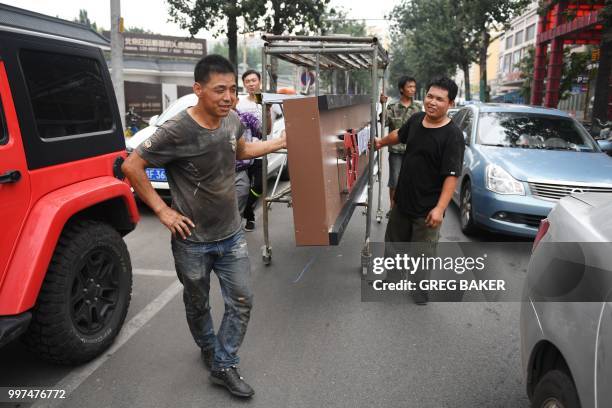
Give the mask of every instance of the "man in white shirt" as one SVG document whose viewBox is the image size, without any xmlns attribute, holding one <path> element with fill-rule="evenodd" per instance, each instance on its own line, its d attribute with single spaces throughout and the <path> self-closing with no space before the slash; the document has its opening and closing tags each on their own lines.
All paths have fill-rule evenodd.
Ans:
<svg viewBox="0 0 612 408">
<path fill-rule="evenodd" d="M 244 72 L 242 76 L 243 86 L 248 95 L 240 99 L 236 108 L 241 112 L 246 112 L 254 114 L 261 120 L 262 116 L 262 105 L 257 103 L 256 94 L 261 92 L 261 73 L 251 69 Z"/>
<path fill-rule="evenodd" d="M 261 93 L 261 81 L 260 72 L 251 69 L 244 72 L 242 76 L 243 86 L 247 93 L 247 96 L 241 96 L 236 109 L 241 112 L 247 112 L 253 114 L 261 120 L 262 118 L 262 105 L 257 103 L 257 99 L 256 94 Z M 282 111 L 278 104 L 271 105 L 267 120 L 268 124 L 267 125 L 268 130 L 267 133 L 270 133 L 273 124 L 278 117 L 282 116 Z M 277 92 L 282 93 L 283 87 Z"/>
<path fill-rule="evenodd" d="M 251 69 L 244 72 L 242 76 L 243 86 L 249 95 L 241 98 L 236 107 L 239 112 L 247 112 L 253 114 L 261 121 L 262 119 L 262 105 L 257 103 L 256 94 L 261 92 L 261 74 L 255 70 Z M 255 222 L 254 211 L 258 200 L 262 192 L 262 158 L 254 159 L 253 164 L 249 167 L 248 172 L 251 186 L 245 209 L 242 215 L 247 220 L 244 229 L 252 232 L 255 228 Z M 271 130 L 272 120 L 269 110 L 267 113 L 267 133 Z"/>
</svg>

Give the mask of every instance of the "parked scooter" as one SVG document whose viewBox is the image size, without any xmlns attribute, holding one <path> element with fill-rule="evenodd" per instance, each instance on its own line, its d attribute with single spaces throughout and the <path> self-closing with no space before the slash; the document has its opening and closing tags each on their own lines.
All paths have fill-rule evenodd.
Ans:
<svg viewBox="0 0 612 408">
<path fill-rule="evenodd" d="M 125 137 L 129 137 L 133 135 L 140 130 L 140 125 L 142 124 L 147 125 L 147 122 L 139 115 L 135 112 L 134 107 L 130 107 L 126 115 L 126 122 Z"/>
<path fill-rule="evenodd" d="M 599 134 L 595 136 L 595 138 L 601 149 L 607 153 L 608 155 L 612 156 L 612 133 L 611 129 L 612 125 L 612 121 L 602 122 L 599 118 L 595 118 L 600 128 Z"/>
<path fill-rule="evenodd" d="M 612 136 L 611 128 L 612 126 L 612 121 L 603 122 L 598 118 L 596 118 L 596 122 L 597 121 L 600 128 L 600 130 L 599 137 L 596 139 L 605 140 L 611 140 Z"/>
</svg>

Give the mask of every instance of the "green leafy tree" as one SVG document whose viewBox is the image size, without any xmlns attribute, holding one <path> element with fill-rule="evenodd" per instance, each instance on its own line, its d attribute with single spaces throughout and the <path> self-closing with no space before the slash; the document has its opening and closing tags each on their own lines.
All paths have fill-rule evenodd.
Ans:
<svg viewBox="0 0 612 408">
<path fill-rule="evenodd" d="M 250 30 L 268 32 L 275 34 L 307 33 L 319 27 L 321 22 L 320 18 L 324 12 L 329 0 L 215 0 L 168 0 L 170 16 L 184 29 L 188 29 L 191 35 L 198 33 L 201 29 L 212 30 L 216 36 L 226 34 L 229 50 L 229 60 L 236 66 L 238 62 L 237 52 L 238 48 L 238 17 L 242 17 Z M 221 22 L 227 22 L 223 26 Z"/>
<path fill-rule="evenodd" d="M 77 23 L 85 25 L 85 26 L 89 27 L 95 31 L 101 31 L 101 28 L 98 28 L 97 24 L 89 19 L 87 10 L 85 9 L 80 9 L 78 18 L 75 18 L 73 21 Z"/>
<path fill-rule="evenodd" d="M 406 0 L 392 10 L 391 16 L 395 21 L 392 31 L 392 55 L 391 78 L 392 82 L 402 75 L 413 75 L 421 85 L 436 76 L 452 76 L 455 72 L 458 65 L 464 68 L 466 90 L 469 96 L 469 65 L 475 58 L 472 35 L 466 29 L 465 16 L 455 2 L 451 0 Z"/>
<path fill-rule="evenodd" d="M 568 99 L 571 94 L 570 92 L 578 77 L 586 72 L 591 56 L 590 52 L 584 52 L 570 53 L 570 48 L 566 47 L 564 50 L 564 64 L 560 87 L 560 100 Z"/>
<path fill-rule="evenodd" d="M 478 44 L 478 55 L 480 70 L 480 100 L 484 102 L 489 101 L 489 94 L 487 86 L 487 54 L 488 48 L 492 40 L 490 32 L 500 31 L 507 26 L 512 19 L 522 13 L 526 6 L 530 4 L 532 0 L 458 0 L 457 3 L 465 15 L 465 21 L 469 21 L 471 25 L 471 29 L 479 39 Z"/>
<path fill-rule="evenodd" d="M 454 70 L 454 66 L 450 64 L 427 63 L 427 56 L 423 54 L 423 48 L 416 45 L 416 39 L 410 33 L 404 34 L 398 33 L 393 35 L 393 40 L 391 44 L 390 51 L 389 84 L 386 92 L 392 96 L 399 96 L 399 91 L 396 86 L 400 77 L 405 75 L 410 76 L 415 78 L 417 82 L 417 98 L 422 100 L 423 88 L 432 78 L 440 76 L 450 76 Z"/>
<path fill-rule="evenodd" d="M 249 7 L 245 11 L 244 17 L 249 28 L 254 31 L 258 31 L 267 32 L 275 35 L 290 34 L 308 34 L 316 32 L 322 27 L 322 19 L 326 12 L 326 8 L 331 0 L 252 0 Z"/>
<path fill-rule="evenodd" d="M 417 81 L 417 94 L 419 94 L 423 79 L 422 73 L 415 70 L 414 57 L 415 48 L 412 42 L 412 36 L 399 34 L 393 35 L 389 52 L 390 56 L 389 77 L 389 85 L 385 91 L 390 96 L 399 97 L 399 92 L 396 86 L 400 77 L 406 75 L 414 77 Z"/>
<path fill-rule="evenodd" d="M 478 59 L 479 55 L 479 51 L 478 47 L 480 42 L 476 31 L 471 28 L 471 17 L 462 6 L 459 2 L 451 0 L 448 8 L 450 15 L 446 14 L 451 28 L 450 31 L 448 52 L 449 56 L 461 69 L 464 76 L 465 94 L 464 96 L 467 101 L 472 99 L 471 91 L 470 70 L 470 65 Z"/>
<path fill-rule="evenodd" d="M 245 21 L 250 30 L 270 33 L 274 35 L 293 34 L 310 34 L 318 32 L 322 27 L 327 6 L 331 0 L 252 0 L 244 15 Z M 271 80 L 270 89 L 275 90 L 277 85 L 279 68 L 279 62 L 277 58 L 271 58 L 270 74 Z"/>
<path fill-rule="evenodd" d="M 247 0 L 243 1 L 239 0 L 167 0 L 169 5 L 169 13 L 171 18 L 183 29 L 187 29 L 192 36 L 196 35 L 201 29 L 213 31 L 215 36 L 226 34 L 229 50 L 229 60 L 235 66 L 237 66 L 237 59 L 238 17 L 242 16 L 253 2 L 259 0 Z M 226 21 L 225 25 L 221 24 Z"/>
</svg>

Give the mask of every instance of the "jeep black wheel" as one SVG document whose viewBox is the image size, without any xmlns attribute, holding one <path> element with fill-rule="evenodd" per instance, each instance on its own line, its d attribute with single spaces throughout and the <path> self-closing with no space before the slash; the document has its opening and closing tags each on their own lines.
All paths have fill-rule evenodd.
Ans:
<svg viewBox="0 0 612 408">
<path fill-rule="evenodd" d="M 108 348 L 118 333 L 125 319 L 131 296 L 132 277 L 130 260 L 127 248 L 119 233 L 107 224 L 91 221 L 80 221 L 67 226 L 61 235 L 34 309 L 32 322 L 24 339 L 29 348 L 46 360 L 62 364 L 78 364 L 91 360 Z"/>
<path fill-rule="evenodd" d="M 96 333 L 110 322 L 118 303 L 120 292 L 120 262 L 108 248 L 101 248 L 88 253 L 86 258 L 82 259 L 76 270 L 72 284 L 70 304 L 70 312 L 73 323 L 80 332 L 86 334 Z"/>
</svg>

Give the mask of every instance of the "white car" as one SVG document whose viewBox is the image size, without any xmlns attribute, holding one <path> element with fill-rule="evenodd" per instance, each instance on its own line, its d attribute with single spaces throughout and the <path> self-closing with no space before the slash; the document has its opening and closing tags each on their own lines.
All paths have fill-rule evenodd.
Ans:
<svg viewBox="0 0 612 408">
<path fill-rule="evenodd" d="M 144 141 L 154 134 L 159 126 L 182 111 L 197 104 L 197 97 L 194 93 L 183 96 L 175 101 L 160 115 L 153 116 L 149 121 L 149 126 L 137 132 L 130 138 L 126 140 L 126 147 L 129 154 L 135 149 Z M 164 168 L 146 168 L 147 175 L 153 186 L 161 196 L 170 197 L 169 189 Z M 277 174 L 283 162 L 286 158 L 286 154 L 274 153 L 268 155 L 268 175 L 271 176 Z M 284 128 L 284 118 L 280 117 L 274 122 L 271 134 L 267 138 L 279 138 Z M 283 168 L 284 176 L 286 173 L 286 164 Z"/>
</svg>

